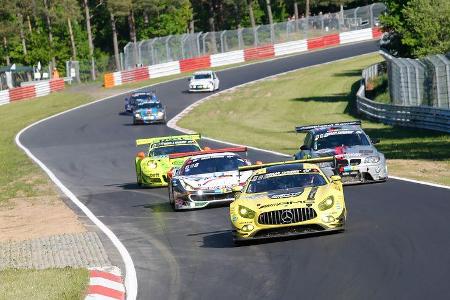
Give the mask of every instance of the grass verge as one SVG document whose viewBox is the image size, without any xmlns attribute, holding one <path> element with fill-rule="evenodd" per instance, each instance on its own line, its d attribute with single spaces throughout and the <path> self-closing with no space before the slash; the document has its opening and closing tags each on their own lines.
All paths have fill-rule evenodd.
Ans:
<svg viewBox="0 0 450 300">
<path fill-rule="evenodd" d="M 195 108 L 186 116 L 178 122 L 179 126 L 200 132 L 206 136 L 237 143 L 244 144 L 289 154 L 295 153 L 303 141 L 304 135 L 296 134 L 293 129 L 296 125 L 324 123 L 357 119 L 355 107 L 355 95 L 358 88 L 362 69 L 383 59 L 377 54 L 370 54 L 335 63 L 308 68 L 245 86 L 233 91 L 227 91 Z M 426 130 L 410 129 L 389 126 L 364 120 L 363 127 L 370 136 L 381 138 L 381 143 L 376 147 L 387 156 L 391 175 L 395 175 L 450 185 L 450 135 Z"/>
<path fill-rule="evenodd" d="M 64 299 L 83 299 L 87 286 L 89 278 L 89 274 L 87 269 L 64 268 L 64 269 L 27 270 L 9 269 L 0 271 L 0 299 L 32 299 L 37 300 L 41 299 L 49 300 L 53 299 L 57 300 Z"/>
</svg>

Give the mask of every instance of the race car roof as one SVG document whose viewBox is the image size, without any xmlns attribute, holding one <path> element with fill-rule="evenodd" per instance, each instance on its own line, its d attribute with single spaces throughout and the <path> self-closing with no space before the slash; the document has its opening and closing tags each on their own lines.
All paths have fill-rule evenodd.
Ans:
<svg viewBox="0 0 450 300">
<path fill-rule="evenodd" d="M 360 129 L 361 125 L 361 120 L 356 121 L 338 122 L 334 123 L 320 124 L 313 125 L 299 126 L 295 127 L 295 131 L 298 132 L 307 132 L 311 131 L 315 133 L 316 132 L 325 132 L 331 130 L 337 130 L 341 129 L 352 130 Z"/>
<path fill-rule="evenodd" d="M 231 148 L 212 149 L 192 152 L 178 153 L 169 154 L 169 158 L 176 158 L 192 156 L 198 156 L 215 154 L 228 155 L 234 155 L 236 151 L 237 152 L 247 152 L 247 147 L 229 147 Z"/>
<path fill-rule="evenodd" d="M 159 143 L 163 142 L 178 141 L 180 140 L 189 141 L 189 140 L 194 141 L 201 139 L 201 135 L 199 134 L 189 134 L 185 135 L 181 135 L 167 136 L 156 137 L 141 139 L 137 139 L 136 142 L 136 146 L 150 144 L 150 145 Z"/>
<path fill-rule="evenodd" d="M 198 71 L 193 74 L 194 75 L 201 75 L 206 74 L 210 74 L 214 71 L 206 70 L 200 70 L 202 71 Z"/>
<path fill-rule="evenodd" d="M 331 162 L 335 161 L 335 157 L 331 156 L 314 158 L 305 159 L 288 161 L 284 161 L 271 163 L 254 165 L 246 166 L 239 167 L 239 171 L 257 170 L 260 169 L 267 168 L 275 166 L 282 166 L 293 165 L 303 163 L 301 164 L 306 164 L 310 165 L 307 167 L 315 167 L 314 163 L 315 164 L 325 162 Z M 305 165 L 302 166 L 305 168 Z"/>
</svg>

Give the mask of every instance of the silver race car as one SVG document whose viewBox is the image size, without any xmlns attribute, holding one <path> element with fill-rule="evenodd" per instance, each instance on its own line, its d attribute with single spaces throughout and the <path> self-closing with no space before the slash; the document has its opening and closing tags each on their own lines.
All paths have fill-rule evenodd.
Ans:
<svg viewBox="0 0 450 300">
<path fill-rule="evenodd" d="M 199 151 L 195 152 L 171 154 L 168 158 L 176 158 L 186 156 L 190 157 L 183 165 L 172 177 L 169 183 L 169 202 L 174 210 L 202 208 L 215 204 L 223 204 L 232 202 L 234 199 L 234 193 L 233 188 L 244 184 L 253 171 L 239 172 L 237 168 L 251 164 L 234 152 L 247 152 L 247 147 L 238 147 L 236 148 L 229 148 Z"/>
<path fill-rule="evenodd" d="M 299 152 L 294 155 L 294 159 L 299 159 L 321 157 L 333 155 L 336 159 L 335 162 L 320 164 L 321 168 L 327 176 L 340 175 L 344 184 L 349 184 L 370 182 L 377 181 L 387 181 L 388 174 L 385 156 L 376 149 L 374 145 L 379 142 L 379 139 L 372 139 L 361 129 L 361 121 L 350 121 L 337 123 L 302 126 L 295 127 L 297 132 L 305 132 L 307 133 Z"/>
</svg>

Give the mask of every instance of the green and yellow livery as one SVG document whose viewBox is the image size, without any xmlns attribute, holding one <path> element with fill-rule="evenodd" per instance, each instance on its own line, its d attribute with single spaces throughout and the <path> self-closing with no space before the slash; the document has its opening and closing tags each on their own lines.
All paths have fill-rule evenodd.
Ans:
<svg viewBox="0 0 450 300">
<path fill-rule="evenodd" d="M 142 139 L 136 140 L 136 146 L 149 145 L 147 155 L 143 152 L 139 152 L 135 158 L 135 164 L 137 183 L 140 186 L 158 187 L 167 186 L 168 184 L 170 174 L 168 174 L 172 169 L 180 167 L 189 157 L 170 158 L 168 154 L 193 152 L 202 150 L 197 141 L 201 139 L 201 134 L 191 134 L 189 135 L 167 136 Z"/>
</svg>

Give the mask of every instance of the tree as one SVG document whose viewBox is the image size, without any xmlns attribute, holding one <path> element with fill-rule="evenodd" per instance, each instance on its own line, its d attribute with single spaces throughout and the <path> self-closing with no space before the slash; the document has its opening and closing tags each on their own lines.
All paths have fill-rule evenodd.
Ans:
<svg viewBox="0 0 450 300">
<path fill-rule="evenodd" d="M 384 0 L 389 12 L 384 16 L 381 16 L 380 20 L 384 31 L 388 33 L 389 41 L 387 50 L 394 54 L 404 57 L 421 57 L 429 54 L 442 53 L 450 50 L 450 2 L 447 0 Z"/>
<path fill-rule="evenodd" d="M 116 19 L 118 17 L 123 17 L 128 15 L 130 10 L 131 4 L 131 0 L 108 0 L 107 5 L 110 17 L 111 26 L 113 38 L 114 57 L 115 59 L 116 70 L 121 70 L 121 67 L 119 54 L 117 34 Z"/>
<path fill-rule="evenodd" d="M 94 47 L 92 35 L 91 24 L 91 18 L 89 4 L 88 5 L 88 0 L 83 0 L 83 4 L 85 16 L 86 28 L 88 40 L 89 54 L 89 58 L 91 65 L 90 72 L 91 76 L 91 80 L 95 80 L 96 78 L 95 66 L 94 51 Z"/>
<path fill-rule="evenodd" d="M 62 0 L 58 3 L 57 12 L 57 20 L 59 26 L 66 22 L 69 35 L 71 48 L 72 52 L 72 60 L 76 60 L 77 54 L 77 47 L 76 47 L 72 24 L 73 21 L 77 21 L 80 17 L 80 8 L 76 0 Z"/>
</svg>

